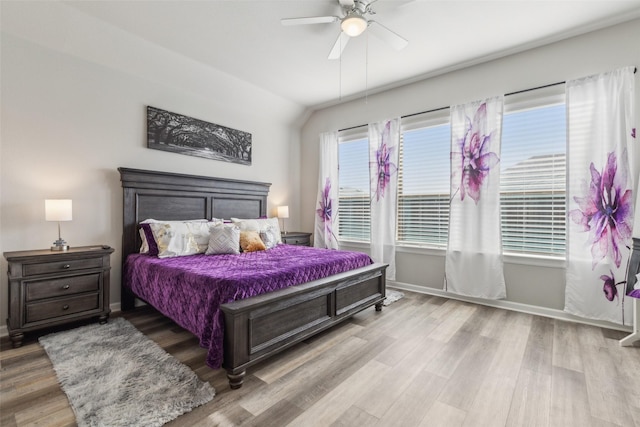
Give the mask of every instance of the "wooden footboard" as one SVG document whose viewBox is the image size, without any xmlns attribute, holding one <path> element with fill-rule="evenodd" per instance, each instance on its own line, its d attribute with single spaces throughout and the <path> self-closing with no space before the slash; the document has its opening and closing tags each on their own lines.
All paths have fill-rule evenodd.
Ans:
<svg viewBox="0 0 640 427">
<path fill-rule="evenodd" d="M 385 294 L 385 276 L 386 264 L 372 264 L 372 265 L 266 294 L 222 305 L 225 323 L 224 360 L 223 366 L 226 370 L 231 388 L 239 388 L 242 384 L 246 368 L 346 319 L 365 308 L 375 305 L 377 311 L 381 310 Z"/>
</svg>

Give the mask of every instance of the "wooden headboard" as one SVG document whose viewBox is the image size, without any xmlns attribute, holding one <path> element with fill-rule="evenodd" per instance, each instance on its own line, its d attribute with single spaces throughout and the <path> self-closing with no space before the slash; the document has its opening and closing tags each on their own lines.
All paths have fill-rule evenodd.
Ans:
<svg viewBox="0 0 640 427">
<path fill-rule="evenodd" d="M 268 192 L 271 184 L 265 183 L 152 171 L 124 168 L 119 168 L 123 190 L 123 236 L 122 247 L 123 275 L 124 273 L 124 262 L 129 254 L 138 252 L 141 242 L 137 226 L 140 221 L 151 218 L 159 220 L 180 220 L 222 218 L 227 219 L 232 217 L 243 218 L 256 218 L 266 216 Z M 133 308 L 133 300 L 125 301 L 125 291 L 123 286 L 122 297 L 122 310 Z"/>
</svg>

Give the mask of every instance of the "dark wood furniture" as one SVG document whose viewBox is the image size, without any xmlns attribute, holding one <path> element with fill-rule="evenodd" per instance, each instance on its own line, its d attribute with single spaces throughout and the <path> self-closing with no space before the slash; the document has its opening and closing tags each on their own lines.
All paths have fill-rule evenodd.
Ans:
<svg viewBox="0 0 640 427">
<path fill-rule="evenodd" d="M 633 237 L 633 246 L 629 263 L 627 269 L 627 283 L 625 286 L 625 294 L 635 287 L 637 280 L 636 276 L 640 271 L 640 238 Z M 633 320 L 633 329 L 631 334 L 619 341 L 620 346 L 632 346 L 636 341 L 640 341 L 640 299 L 636 298 L 629 298 L 633 301 L 629 306 L 635 305 Z"/>
<path fill-rule="evenodd" d="M 248 367 L 348 318 L 361 310 L 373 306 L 379 311 L 385 296 L 385 276 L 386 264 L 374 264 L 369 266 L 277 291 L 222 305 L 225 323 L 223 366 L 226 370 L 231 388 L 240 388 Z M 268 191 L 271 184 L 141 170 L 119 168 L 124 193 L 123 216 L 123 275 L 125 257 L 138 251 L 140 246 L 138 223 L 144 219 L 177 220 L 223 218 L 256 218 L 266 216 Z M 134 309 L 135 295 L 122 283 L 122 310 Z"/>
<path fill-rule="evenodd" d="M 29 251 L 5 252 L 4 255 L 8 262 L 9 294 L 9 317 L 7 321 L 7 328 L 13 347 L 20 347 L 25 332 L 88 318 L 97 317 L 101 323 L 106 323 L 110 312 L 109 303 L 110 256 L 114 249 L 107 246 L 93 246 L 72 248 L 66 251 L 37 250 Z"/>
<path fill-rule="evenodd" d="M 282 232 L 281 235 L 282 242 L 286 244 L 306 246 L 310 246 L 311 242 L 311 233 L 301 232 Z"/>
</svg>

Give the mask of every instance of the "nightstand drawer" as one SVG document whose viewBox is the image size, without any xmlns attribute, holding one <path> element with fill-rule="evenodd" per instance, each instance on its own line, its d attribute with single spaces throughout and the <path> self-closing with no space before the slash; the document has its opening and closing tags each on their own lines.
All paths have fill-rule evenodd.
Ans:
<svg viewBox="0 0 640 427">
<path fill-rule="evenodd" d="M 310 244 L 310 239 L 307 237 L 288 237 L 283 240 L 287 244 L 294 245 L 298 245 L 309 246 Z"/>
<path fill-rule="evenodd" d="M 28 276 L 51 273 L 57 273 L 85 269 L 98 268 L 102 268 L 102 258 L 98 257 L 93 258 L 72 260 L 52 262 L 48 262 L 33 264 L 23 264 L 23 276 Z"/>
<path fill-rule="evenodd" d="M 47 298 L 96 291 L 100 290 L 100 273 L 76 276 L 29 282 L 25 282 L 26 301 L 32 301 Z"/>
<path fill-rule="evenodd" d="M 92 310 L 96 310 L 100 309 L 99 293 L 90 294 L 41 302 L 32 303 L 26 304 L 26 323 L 35 322 L 87 311 Z"/>
<path fill-rule="evenodd" d="M 311 240 L 311 233 L 302 232 L 298 232 L 294 231 L 294 232 L 281 233 L 282 243 L 291 245 L 310 246 Z"/>
</svg>

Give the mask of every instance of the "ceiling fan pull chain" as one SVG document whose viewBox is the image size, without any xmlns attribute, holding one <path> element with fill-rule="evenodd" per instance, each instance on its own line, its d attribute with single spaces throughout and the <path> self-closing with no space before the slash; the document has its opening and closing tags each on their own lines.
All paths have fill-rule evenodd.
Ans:
<svg viewBox="0 0 640 427">
<path fill-rule="evenodd" d="M 342 91 L 341 93 L 342 85 L 342 56 L 340 56 L 339 59 L 339 100 L 342 101 Z"/>
<path fill-rule="evenodd" d="M 369 50 L 369 36 L 367 32 L 366 36 L 365 45 L 366 43 L 365 52 L 365 104 L 368 104 L 368 64 L 369 54 L 368 56 Z"/>
</svg>

